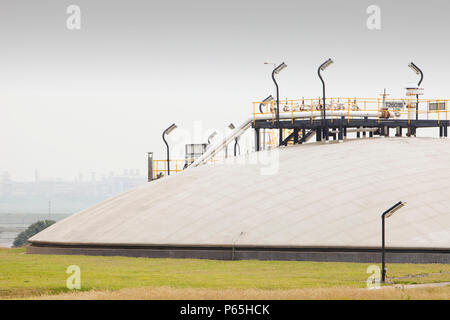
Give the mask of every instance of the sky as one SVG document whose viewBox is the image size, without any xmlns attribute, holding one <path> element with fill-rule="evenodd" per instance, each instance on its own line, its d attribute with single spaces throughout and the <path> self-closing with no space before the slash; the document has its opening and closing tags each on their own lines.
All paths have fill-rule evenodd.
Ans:
<svg viewBox="0 0 450 320">
<path fill-rule="evenodd" d="M 418 81 L 417 75 L 407 67 L 412 60 L 424 70 L 425 98 L 448 98 L 450 66 L 448 61 L 450 20 L 450 2 L 433 0 L 423 1 L 386 0 L 246 1 L 186 0 L 182 1 L 46 0 L 0 0 L 0 163 L 0 172 L 9 171 L 13 180 L 32 180 L 37 168 L 41 176 L 74 179 L 80 173 L 97 172 L 101 174 L 131 168 L 146 172 L 147 151 L 153 151 L 156 158 L 165 158 L 165 148 L 160 134 L 171 124 L 176 122 L 179 132 L 191 134 L 193 143 L 203 142 L 212 130 L 223 130 L 230 122 L 239 123 L 252 113 L 252 101 L 259 101 L 273 92 L 270 67 L 263 62 L 284 62 L 289 66 L 278 76 L 281 98 L 320 97 L 322 88 L 316 68 L 329 57 L 335 62 L 326 72 L 327 96 L 378 97 L 385 87 L 392 96 L 403 97 L 405 84 Z M 367 26 L 367 7 L 377 5 L 381 11 L 381 30 L 370 30 Z M 77 5 L 81 10 L 80 30 L 67 29 L 67 7 Z M 202 123 L 201 136 L 193 136 L 195 124 Z"/>
</svg>

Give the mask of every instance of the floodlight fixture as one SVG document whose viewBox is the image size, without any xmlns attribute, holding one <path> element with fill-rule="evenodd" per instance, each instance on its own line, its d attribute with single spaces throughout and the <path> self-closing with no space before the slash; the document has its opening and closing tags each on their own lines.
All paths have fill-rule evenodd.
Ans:
<svg viewBox="0 0 450 320">
<path fill-rule="evenodd" d="M 385 212 L 385 217 L 386 219 L 392 216 L 393 214 L 406 205 L 406 202 L 401 202 L 401 201 L 399 202 L 391 208 Z"/>
<path fill-rule="evenodd" d="M 335 62 L 330 58 L 331 59 L 329 59 L 323 63 L 320 67 L 321 71 L 323 71 L 329 66 Z"/>
<path fill-rule="evenodd" d="M 278 66 L 275 68 L 273 72 L 276 74 L 280 73 L 281 71 L 287 67 L 287 66 L 284 62 L 282 63 Z"/>
<path fill-rule="evenodd" d="M 263 104 L 266 104 L 274 100 L 273 96 L 271 95 L 269 96 L 262 101 Z"/>
<path fill-rule="evenodd" d="M 174 130 L 178 127 L 176 125 L 175 123 L 173 124 L 168 128 L 166 129 L 164 133 L 167 135 L 168 135 Z"/>
<path fill-rule="evenodd" d="M 259 106 L 260 113 L 263 113 L 262 108 L 263 105 L 266 105 L 274 100 L 273 96 L 271 95 L 270 95 L 262 101 Z"/>
<path fill-rule="evenodd" d="M 420 70 L 412 61 L 408 66 L 418 75 L 420 75 Z"/>
<path fill-rule="evenodd" d="M 217 132 L 215 131 L 209 135 L 208 140 L 208 144 L 210 144 L 210 142 L 217 134 Z"/>
</svg>

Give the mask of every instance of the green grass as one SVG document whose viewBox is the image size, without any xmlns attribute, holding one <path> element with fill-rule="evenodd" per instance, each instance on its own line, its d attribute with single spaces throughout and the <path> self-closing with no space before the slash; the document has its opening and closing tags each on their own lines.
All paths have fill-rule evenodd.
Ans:
<svg viewBox="0 0 450 320">
<path fill-rule="evenodd" d="M 370 264 L 280 261 L 225 261 L 182 259 L 160 259 L 113 257 L 40 255 L 26 255 L 24 249 L 0 249 L 0 298 L 25 297 L 46 294 L 55 294 L 69 291 L 66 287 L 66 280 L 69 276 L 66 272 L 68 265 L 78 265 L 81 270 L 82 290 L 117 290 L 122 288 L 155 287 L 167 286 L 177 288 L 202 288 L 221 289 L 226 288 L 249 289 L 290 289 L 344 287 L 365 287 L 368 276 L 366 269 Z M 388 277 L 395 283 L 408 284 L 450 281 L 450 266 L 435 264 L 420 265 L 410 264 L 388 264 Z"/>
</svg>

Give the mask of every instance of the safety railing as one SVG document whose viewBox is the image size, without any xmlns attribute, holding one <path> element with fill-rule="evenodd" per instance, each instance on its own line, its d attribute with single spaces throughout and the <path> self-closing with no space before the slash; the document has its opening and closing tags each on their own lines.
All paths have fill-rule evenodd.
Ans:
<svg viewBox="0 0 450 320">
<path fill-rule="evenodd" d="M 167 160 L 153 159 L 153 179 L 157 179 L 164 176 L 168 175 L 168 165 Z M 176 159 L 172 160 L 169 160 L 170 164 L 170 174 L 175 174 L 180 172 L 187 168 L 191 163 L 195 161 L 195 159 Z M 214 158 L 208 162 L 216 162 L 221 159 Z"/>
<path fill-rule="evenodd" d="M 169 170 L 168 169 L 168 164 L 167 160 L 153 160 L 153 179 L 156 179 L 167 175 Z M 190 159 L 186 159 L 180 160 L 176 159 L 178 160 L 169 160 L 170 169 L 170 173 L 173 174 L 183 171 L 185 168 L 186 164 L 189 164 Z"/>
<path fill-rule="evenodd" d="M 390 118 L 416 120 L 416 107 L 418 104 L 418 119 L 423 120 L 448 120 L 448 106 L 450 100 L 444 99 L 416 99 L 415 97 L 395 99 L 332 97 L 325 100 L 325 107 L 331 123 L 338 116 L 345 116 L 346 119 L 356 118 L 361 116 L 356 115 L 355 111 L 363 111 L 375 113 L 378 120 L 389 117 Z M 314 99 L 301 99 L 289 100 L 285 99 L 279 101 L 280 113 L 283 120 L 290 119 L 292 122 L 301 113 L 305 112 L 305 118 L 309 118 L 312 122 L 317 116 L 317 111 L 322 111 L 323 99 L 318 98 Z M 262 102 L 253 102 L 253 118 L 256 122 L 256 115 L 270 115 L 271 121 L 274 123 L 276 119 L 276 100 L 270 102 L 265 104 Z"/>
</svg>

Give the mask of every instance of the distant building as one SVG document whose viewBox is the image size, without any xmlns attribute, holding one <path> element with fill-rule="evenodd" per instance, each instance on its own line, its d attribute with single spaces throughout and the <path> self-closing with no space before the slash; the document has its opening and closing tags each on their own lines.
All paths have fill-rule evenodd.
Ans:
<svg viewBox="0 0 450 320">
<path fill-rule="evenodd" d="M 48 201 L 52 200 L 52 211 L 56 213 L 73 213 L 86 208 L 100 201 L 107 199 L 141 185 L 147 181 L 146 177 L 140 176 L 137 170 L 133 172 L 128 170 L 124 171 L 124 175 L 115 175 L 111 172 L 110 176 L 104 176 L 100 179 L 96 179 L 96 173 L 92 171 L 90 180 L 84 180 L 82 174 L 80 173 L 77 180 L 70 181 L 59 179 L 46 179 L 39 176 L 39 171 L 35 171 L 34 181 L 14 181 L 8 172 L 0 173 L 0 213 L 43 213 L 48 211 Z"/>
</svg>

